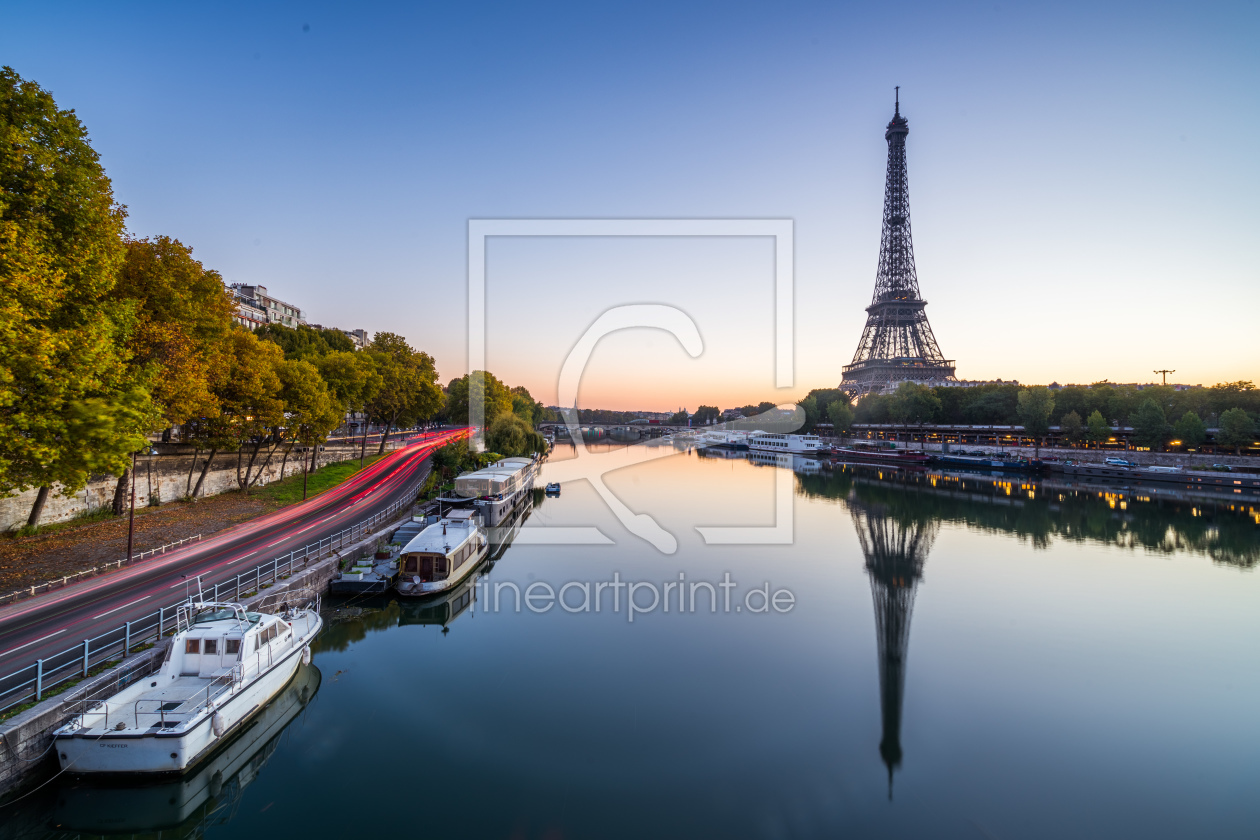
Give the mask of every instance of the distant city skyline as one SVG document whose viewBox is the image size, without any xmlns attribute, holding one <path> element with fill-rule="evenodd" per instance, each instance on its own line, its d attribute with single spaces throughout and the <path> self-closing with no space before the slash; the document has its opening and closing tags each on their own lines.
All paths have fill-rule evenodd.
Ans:
<svg viewBox="0 0 1260 840">
<path fill-rule="evenodd" d="M 435 357 L 443 384 L 465 372 L 467 223 L 473 218 L 786 218 L 795 221 L 795 386 L 776 390 L 766 295 L 774 256 L 769 240 L 493 241 L 487 253 L 488 369 L 554 404 L 559 366 L 577 336 L 604 308 L 627 302 L 673 303 L 694 316 L 707 347 L 694 361 L 665 335 L 634 331 L 604 339 L 582 383 L 583 407 L 655 411 L 797 399 L 812 388 L 836 387 L 860 336 L 875 275 L 886 155 L 883 134 L 900 84 L 919 281 L 937 339 L 961 379 L 1014 379 L 1026 384 L 1159 381 L 1153 370 L 1176 369 L 1176 381 L 1195 385 L 1260 377 L 1253 338 L 1260 283 L 1255 241 L 1260 165 L 1251 149 L 1260 124 L 1255 5 L 1074 4 L 1053 9 L 915 2 L 894 8 L 795 4 L 775 8 L 710 4 L 613 7 L 468 4 L 410 9 L 389 4 L 192 8 L 27 5 L 7 11 L 0 58 L 83 119 L 136 236 L 176 236 L 228 282 L 265 286 L 319 324 L 399 333 Z"/>
</svg>

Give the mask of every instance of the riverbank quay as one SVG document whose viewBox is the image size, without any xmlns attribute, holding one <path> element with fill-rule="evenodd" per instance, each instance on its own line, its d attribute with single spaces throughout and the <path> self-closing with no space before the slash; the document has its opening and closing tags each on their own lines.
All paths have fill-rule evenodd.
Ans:
<svg viewBox="0 0 1260 840">
<path fill-rule="evenodd" d="M 1260 472 L 1260 459 L 1243 455 L 1162 452 L 1116 449 L 1099 449 L 1078 447 L 1043 446 L 1039 450 L 1041 461 L 1104 462 L 1107 457 L 1122 457 L 1140 466 L 1179 466 L 1189 470 L 1210 470 L 1215 465 L 1224 465 L 1241 472 Z M 915 442 L 874 439 L 862 437 L 836 438 L 823 438 L 829 445 L 844 446 L 856 443 L 879 443 L 890 447 L 916 452 L 923 451 L 930 455 L 943 453 L 943 443 L 934 441 Z M 950 452 L 982 452 L 987 455 L 1033 458 L 1038 451 L 1026 441 L 1020 446 L 967 443 L 948 443 Z"/>
<path fill-rule="evenodd" d="M 100 671 L 100 666 L 90 669 L 91 676 L 57 696 L 44 699 L 0 724 L 0 797 L 21 793 L 19 789 L 46 780 L 57 768 L 49 749 L 53 733 L 85 705 L 112 695 L 134 682 L 150 675 L 159 668 L 173 628 L 139 651 L 134 651 Z M 381 524 L 371 534 L 311 562 L 288 576 L 276 576 L 269 581 L 264 578 L 240 601 L 249 611 L 264 611 L 290 600 L 325 594 L 332 579 L 337 575 L 343 558 L 380 545 L 393 530 L 412 519 L 419 506 L 412 506 L 402 515 Z M 111 650 L 114 657 L 124 656 L 120 645 Z"/>
<path fill-rule="evenodd" d="M 191 445 L 152 443 L 152 453 L 138 456 L 136 467 L 136 507 L 140 509 L 168 504 L 190 496 L 208 459 L 211 467 L 205 474 L 198 499 L 202 499 L 241 489 L 239 478 L 243 478 L 250 451 L 218 451 L 211 460 L 209 450 L 196 450 Z M 249 475 L 262 474 L 251 487 L 256 489 L 302 473 L 305 459 L 313 462 L 312 469 L 360 458 L 361 447 L 352 443 L 329 444 L 305 455 L 296 447 L 286 456 L 282 446 L 268 458 L 265 449 L 255 460 Z M 61 523 L 111 509 L 119 478 L 111 475 L 95 475 L 85 487 L 69 497 L 59 495 L 55 490 L 48 497 L 40 519 L 40 525 Z M 0 500 L 0 531 L 14 531 L 25 525 L 38 491 L 30 489 Z M 400 438 L 387 442 L 386 453 L 407 445 L 407 439 Z M 370 446 L 367 455 L 377 455 L 375 446 Z M 238 453 L 241 458 L 238 472 Z"/>
<path fill-rule="evenodd" d="M 43 528 L 31 536 L 6 535 L 0 538 L 0 606 L 66 586 L 137 563 L 148 562 L 192 542 L 213 539 L 217 534 L 301 502 L 304 483 L 308 485 L 310 500 L 352 479 L 359 469 L 357 460 L 329 464 L 305 476 L 300 473 L 248 493 L 237 490 L 191 502 L 185 501 L 137 510 L 134 523 L 134 552 L 130 563 L 126 560 L 130 528 L 127 517 L 92 518 Z M 369 466 L 381 456 L 372 456 L 366 460 Z"/>
<path fill-rule="evenodd" d="M 852 440 L 906 444 L 913 447 L 926 446 L 938 450 L 943 442 L 970 450 L 1003 451 L 1034 450 L 1034 440 L 1021 426 L 993 425 L 986 426 L 866 424 L 855 424 L 850 428 Z M 1058 426 L 1051 426 L 1040 447 L 1041 451 L 1078 453 L 1085 452 L 1105 453 L 1102 457 L 1123 452 L 1126 458 L 1133 456 L 1171 456 L 1188 460 L 1177 463 L 1231 464 L 1236 465 L 1251 464 L 1260 471 L 1260 443 L 1242 447 L 1242 454 L 1234 454 L 1232 448 L 1214 448 L 1212 452 L 1157 452 L 1135 449 L 1131 442 L 1133 428 L 1127 426 L 1111 427 L 1111 439 L 1089 447 L 1064 445 Z M 1209 437 L 1218 430 L 1208 429 Z"/>
<path fill-rule="evenodd" d="M 172 621 L 176 607 L 200 581 L 201 591 L 214 600 L 243 597 L 333 552 L 339 552 L 404 515 L 415 502 L 429 474 L 432 449 L 465 432 L 456 431 L 391 454 L 342 485 L 311 500 L 155 560 L 126 568 L 29 601 L 0 607 L 0 662 L 9 673 L 0 673 L 0 713 L 43 699 L 51 690 L 75 681 L 120 650 L 133 650 L 136 643 L 159 639 Z"/>
</svg>

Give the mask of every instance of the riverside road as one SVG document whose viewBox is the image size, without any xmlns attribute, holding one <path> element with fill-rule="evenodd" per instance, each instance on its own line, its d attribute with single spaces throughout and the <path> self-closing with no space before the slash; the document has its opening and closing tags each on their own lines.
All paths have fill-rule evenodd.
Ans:
<svg viewBox="0 0 1260 840">
<path fill-rule="evenodd" d="M 426 435 L 391 453 L 334 488 L 310 500 L 226 530 L 205 541 L 0 609 L 0 674 L 11 673 L 117 627 L 180 601 L 192 587 L 188 583 L 200 575 L 204 586 L 212 587 L 256 566 L 334 534 L 385 509 L 398 500 L 427 473 L 430 453 L 449 440 L 467 434 L 463 430 Z"/>
</svg>

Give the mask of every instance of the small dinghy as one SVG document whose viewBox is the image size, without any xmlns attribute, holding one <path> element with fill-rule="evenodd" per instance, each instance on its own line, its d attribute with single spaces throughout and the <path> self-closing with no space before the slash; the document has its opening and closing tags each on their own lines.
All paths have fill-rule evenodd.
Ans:
<svg viewBox="0 0 1260 840">
<path fill-rule="evenodd" d="M 561 485 L 557 482 L 547 483 L 545 490 L 546 494 L 550 496 L 559 496 L 561 491 Z"/>
</svg>

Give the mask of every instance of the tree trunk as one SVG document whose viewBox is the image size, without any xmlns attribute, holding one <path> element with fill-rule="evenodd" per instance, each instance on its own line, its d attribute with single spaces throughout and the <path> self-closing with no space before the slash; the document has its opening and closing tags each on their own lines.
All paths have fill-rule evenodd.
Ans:
<svg viewBox="0 0 1260 840">
<path fill-rule="evenodd" d="M 195 500 L 201 492 L 204 480 L 210 468 L 212 460 L 218 452 L 218 448 L 212 448 L 199 476 L 196 484 L 192 492 L 192 496 Z"/>
<path fill-rule="evenodd" d="M 398 415 L 396 413 L 388 422 L 378 450 L 378 455 L 383 455 L 385 451 L 385 447 L 388 435 L 392 429 Z"/>
<path fill-rule="evenodd" d="M 280 476 L 280 480 L 284 479 L 285 475 L 284 475 L 287 464 L 287 460 L 293 448 L 293 444 L 290 445 L 285 451 L 281 467 Z"/>
<path fill-rule="evenodd" d="M 163 430 L 162 434 L 161 443 L 170 443 L 172 436 L 172 427 L 168 427 Z"/>
<path fill-rule="evenodd" d="M 28 518 L 27 527 L 32 529 L 37 526 L 49 494 L 49 487 L 46 485 L 40 487 Z"/>
<path fill-rule="evenodd" d="M 371 416 L 365 413 L 364 418 L 362 446 L 361 444 L 360 468 L 362 468 L 364 463 L 367 437 L 368 430 L 371 420 Z"/>
<path fill-rule="evenodd" d="M 126 497 L 128 485 L 131 476 L 130 469 L 126 469 L 118 479 L 116 486 L 112 504 L 112 512 L 114 516 L 121 516 L 126 510 Z"/>
<path fill-rule="evenodd" d="M 275 451 L 279 448 L 279 443 L 269 449 L 266 459 L 258 468 L 248 486 L 252 486 L 259 481 L 264 471 L 272 459 Z M 251 465 L 255 459 L 251 458 Z M 256 449 L 255 456 L 257 451 Z"/>
<path fill-rule="evenodd" d="M 191 495 L 192 481 L 192 476 L 196 468 L 196 460 L 199 455 L 200 449 L 196 448 L 190 467 L 186 484 L 186 496 Z"/>
</svg>

